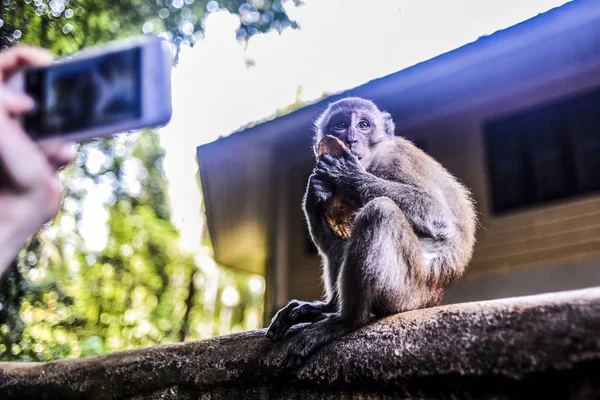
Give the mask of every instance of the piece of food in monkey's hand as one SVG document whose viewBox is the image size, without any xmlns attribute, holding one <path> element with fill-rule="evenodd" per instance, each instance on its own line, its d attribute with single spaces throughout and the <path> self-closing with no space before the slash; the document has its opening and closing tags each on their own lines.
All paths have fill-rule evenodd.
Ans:
<svg viewBox="0 0 600 400">
<path fill-rule="evenodd" d="M 330 135 L 326 135 L 318 144 L 316 150 L 316 157 L 319 158 L 323 154 L 328 154 L 334 157 L 341 157 L 347 149 L 347 148 L 342 141 L 335 137 Z"/>
<path fill-rule="evenodd" d="M 324 207 L 326 221 L 336 235 L 345 240 L 350 237 L 352 227 L 356 214 L 360 208 L 360 203 L 354 198 L 344 191 L 342 187 L 337 186 L 334 190 L 333 196 L 325 202 Z M 318 143 L 315 149 L 315 154 L 318 160 L 322 154 L 328 154 L 334 157 L 341 157 L 347 149 L 343 142 L 333 136 L 327 135 Z"/>
</svg>

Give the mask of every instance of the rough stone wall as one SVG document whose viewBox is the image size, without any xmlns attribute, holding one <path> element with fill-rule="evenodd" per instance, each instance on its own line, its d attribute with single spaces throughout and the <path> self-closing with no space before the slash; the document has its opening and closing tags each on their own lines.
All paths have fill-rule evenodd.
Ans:
<svg viewBox="0 0 600 400">
<path fill-rule="evenodd" d="M 381 320 L 325 347 L 297 370 L 282 369 L 283 344 L 275 344 L 264 338 L 264 330 L 226 336 L 215 339 L 115 353 L 104 356 L 44 363 L 0 363 L 0 399 L 40 398 L 45 399 L 278 399 L 351 399 L 441 398 L 474 399 L 554 398 L 575 399 L 600 398 L 600 287 L 585 290 L 445 306 L 404 313 Z"/>
</svg>

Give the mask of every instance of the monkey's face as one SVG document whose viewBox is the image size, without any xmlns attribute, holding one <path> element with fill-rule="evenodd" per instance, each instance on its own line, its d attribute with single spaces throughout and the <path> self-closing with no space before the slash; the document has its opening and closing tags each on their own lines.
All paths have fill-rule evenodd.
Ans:
<svg viewBox="0 0 600 400">
<path fill-rule="evenodd" d="M 350 109 L 339 111 L 333 114 L 329 119 L 322 133 L 325 135 L 331 135 L 336 137 L 342 141 L 350 150 L 354 154 L 361 160 L 367 158 L 373 146 L 386 138 L 385 128 L 382 124 L 381 118 L 378 118 L 380 113 L 362 109 Z"/>
<path fill-rule="evenodd" d="M 341 140 L 361 161 L 364 166 L 369 164 L 377 144 L 393 139 L 395 132 L 395 125 L 389 113 L 380 111 L 372 101 L 356 97 L 350 97 L 331 103 L 315 122 L 316 132 L 316 144 L 326 135 L 331 135 Z"/>
</svg>

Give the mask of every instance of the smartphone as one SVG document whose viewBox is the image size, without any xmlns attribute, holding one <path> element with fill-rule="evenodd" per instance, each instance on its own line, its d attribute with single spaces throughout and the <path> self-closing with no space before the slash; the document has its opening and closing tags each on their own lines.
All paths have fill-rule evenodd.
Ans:
<svg viewBox="0 0 600 400">
<path fill-rule="evenodd" d="M 23 69 L 7 83 L 11 88 L 25 92 L 35 100 L 35 108 L 22 117 L 21 122 L 26 132 L 36 141 L 59 139 L 74 141 L 100 137 L 133 130 L 164 125 L 169 122 L 172 113 L 171 94 L 171 80 L 172 58 L 168 45 L 157 37 L 143 36 L 107 44 L 63 58 L 47 66 Z"/>
</svg>

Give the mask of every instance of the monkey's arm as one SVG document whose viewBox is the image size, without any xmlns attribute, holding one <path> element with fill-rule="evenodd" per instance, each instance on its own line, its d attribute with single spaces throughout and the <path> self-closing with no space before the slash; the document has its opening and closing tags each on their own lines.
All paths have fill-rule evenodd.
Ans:
<svg viewBox="0 0 600 400">
<path fill-rule="evenodd" d="M 452 233 L 452 227 L 449 223 L 451 216 L 447 206 L 444 202 L 438 201 L 432 196 L 424 190 L 415 186 L 391 181 L 380 178 L 366 172 L 364 176 L 357 177 L 352 188 L 359 197 L 365 204 L 370 201 L 378 197 L 387 197 L 394 201 L 405 214 L 407 219 L 418 234 L 438 240 L 442 240 L 448 238 Z"/>
<path fill-rule="evenodd" d="M 404 213 L 410 223 L 418 234 L 438 240 L 442 240 L 452 235 L 453 227 L 450 223 L 451 215 L 447 205 L 443 200 L 437 199 L 430 193 L 423 188 L 411 184 L 392 181 L 375 176 L 364 169 L 357 158 L 349 152 L 339 158 L 324 156 L 315 169 L 316 177 L 333 184 L 342 185 L 355 195 L 364 204 L 378 197 L 387 197 L 394 201 Z"/>
<path fill-rule="evenodd" d="M 313 174 L 309 180 L 308 188 L 304 200 L 304 209 L 311 237 L 317 247 L 324 262 L 324 268 L 325 272 L 324 279 L 327 298 L 327 303 L 337 304 L 337 279 L 343 258 L 344 249 L 345 245 L 343 240 L 333 231 L 326 221 L 324 211 L 324 203 L 333 195 L 333 186 L 317 177 Z"/>
<path fill-rule="evenodd" d="M 333 194 L 333 186 L 327 182 L 320 179 L 313 174 L 309 179 L 308 187 L 304 199 L 303 207 L 310 233 L 316 245 L 323 254 L 327 254 L 331 243 L 338 238 L 333 231 L 325 221 L 323 205 Z"/>
</svg>

